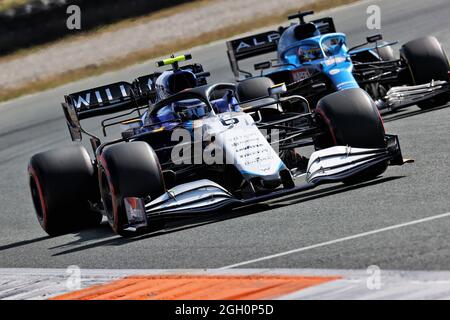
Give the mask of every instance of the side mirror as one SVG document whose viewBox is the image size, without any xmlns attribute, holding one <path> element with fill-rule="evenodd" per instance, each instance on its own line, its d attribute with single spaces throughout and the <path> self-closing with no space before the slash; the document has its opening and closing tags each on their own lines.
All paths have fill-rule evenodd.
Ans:
<svg viewBox="0 0 450 320">
<path fill-rule="evenodd" d="M 272 67 L 272 65 L 271 61 L 267 61 L 259 63 L 258 63 L 254 65 L 254 69 L 257 70 L 261 70 L 268 69 Z"/>
<path fill-rule="evenodd" d="M 370 36 L 366 38 L 367 42 L 370 43 L 374 43 L 383 39 L 382 35 L 380 34 L 375 34 L 377 35 Z"/>
</svg>

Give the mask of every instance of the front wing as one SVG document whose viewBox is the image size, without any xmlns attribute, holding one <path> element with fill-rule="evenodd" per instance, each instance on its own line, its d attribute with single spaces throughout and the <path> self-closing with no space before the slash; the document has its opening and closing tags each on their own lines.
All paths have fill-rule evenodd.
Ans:
<svg viewBox="0 0 450 320">
<path fill-rule="evenodd" d="M 377 106 L 379 110 L 393 111 L 421 103 L 429 101 L 434 98 L 445 95 L 449 96 L 450 92 L 450 83 L 443 81 L 431 81 L 430 83 L 413 86 L 406 86 L 392 87 L 384 98 L 376 101 Z"/>
<path fill-rule="evenodd" d="M 346 146 L 338 146 L 321 150 L 313 153 L 310 158 L 306 174 L 298 177 L 306 179 L 294 187 L 276 189 L 264 194 L 258 194 L 250 198 L 238 199 L 221 186 L 209 180 L 199 180 L 174 187 L 161 196 L 147 202 L 141 198 L 125 198 L 125 205 L 129 224 L 127 230 L 132 231 L 147 227 L 153 219 L 186 217 L 206 213 L 211 213 L 228 208 L 237 208 L 263 202 L 312 189 L 321 184 L 335 182 L 339 182 L 361 173 L 383 162 L 393 165 L 402 165 L 411 160 L 404 160 L 401 151 L 397 136 L 387 136 L 388 143 L 386 148 L 376 149 L 370 149 L 354 148 Z"/>
</svg>

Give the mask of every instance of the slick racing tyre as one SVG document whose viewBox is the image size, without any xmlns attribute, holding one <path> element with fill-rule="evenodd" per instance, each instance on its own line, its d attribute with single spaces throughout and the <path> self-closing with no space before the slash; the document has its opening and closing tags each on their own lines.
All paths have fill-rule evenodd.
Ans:
<svg viewBox="0 0 450 320">
<path fill-rule="evenodd" d="M 237 96 L 240 102 L 243 102 L 251 100 L 268 96 L 269 90 L 273 85 L 274 87 L 274 82 L 270 78 L 264 77 L 255 77 L 257 78 L 252 78 L 241 81 L 237 86 L 236 90 Z"/>
<path fill-rule="evenodd" d="M 236 90 L 236 94 L 240 103 L 241 103 L 241 107 L 246 108 L 246 101 L 267 97 L 265 99 L 261 99 L 256 102 L 251 103 L 248 105 L 262 104 L 269 103 L 276 100 L 272 97 L 268 97 L 269 93 L 269 89 L 274 86 L 274 82 L 270 78 L 264 77 L 258 77 L 254 78 L 250 78 L 238 83 Z M 273 105 L 269 105 L 259 110 L 262 117 L 261 121 L 270 121 L 266 118 L 279 114 L 281 114 L 277 104 L 274 103 Z"/>
<path fill-rule="evenodd" d="M 96 173 L 88 153 L 82 145 L 76 145 L 37 154 L 32 157 L 28 166 L 29 182 L 32 198 L 38 220 L 43 229 L 51 236 L 55 236 L 100 224 L 102 216 L 99 212 L 92 209 L 91 203 L 96 203 L 99 199 L 99 193 Z"/>
<path fill-rule="evenodd" d="M 370 96 L 362 89 L 357 88 L 340 91 L 330 94 L 320 100 L 315 111 L 319 122 L 323 127 L 326 134 L 316 141 L 316 147 L 325 148 L 338 145 L 359 148 L 384 148 L 386 147 L 384 126 L 378 110 Z M 384 162 L 369 169 L 354 177 L 345 180 L 344 183 L 351 184 L 373 179 L 381 174 L 386 170 L 388 163 Z"/>
<path fill-rule="evenodd" d="M 151 200 L 161 195 L 165 192 L 164 182 L 162 173 L 158 159 L 152 148 L 145 142 L 138 141 L 118 144 L 105 148 L 99 159 L 99 176 L 101 197 L 108 220 L 114 232 L 123 236 L 127 236 L 131 234 L 124 230 L 127 226 L 127 217 L 125 207 L 124 198 L 129 197 L 133 197 L 144 198 L 150 196 Z"/>
<path fill-rule="evenodd" d="M 400 53 L 402 58 L 408 66 L 411 76 L 411 83 L 414 85 L 418 85 L 428 83 L 434 80 L 441 80 L 448 81 L 449 63 L 445 52 L 438 40 L 435 37 L 429 36 L 410 41 L 402 46 Z M 445 93 L 445 95 L 438 97 L 431 101 L 424 102 L 417 105 L 422 109 L 427 109 L 444 104 L 448 101 L 448 97 Z"/>
</svg>

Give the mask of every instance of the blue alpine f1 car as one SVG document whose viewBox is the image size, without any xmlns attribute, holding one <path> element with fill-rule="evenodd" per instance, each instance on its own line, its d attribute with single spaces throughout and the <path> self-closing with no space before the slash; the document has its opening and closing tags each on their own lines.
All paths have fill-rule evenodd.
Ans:
<svg viewBox="0 0 450 320">
<path fill-rule="evenodd" d="M 290 20 L 298 18 L 300 21 L 274 31 L 270 31 L 227 42 L 228 55 L 232 71 L 238 81 L 254 77 L 252 73 L 241 69 L 239 61 L 276 51 L 277 59 L 256 63 L 253 68 L 261 71 L 260 76 L 268 77 L 275 83 L 286 83 L 289 94 L 298 94 L 307 98 L 313 107 L 327 93 L 355 88 L 362 88 L 375 100 L 379 110 L 393 110 L 413 105 L 425 109 L 444 104 L 449 100 L 449 65 L 445 51 L 435 37 L 426 37 L 410 41 L 400 48 L 400 59 L 395 57 L 392 46 L 398 42 L 384 42 L 380 34 L 368 37 L 367 42 L 352 48 L 347 48 L 347 39 L 345 34 L 336 32 L 334 23 L 331 17 L 305 22 L 305 17 L 315 12 L 309 11 L 288 16 Z M 266 93 L 266 88 L 262 87 L 260 91 L 254 90 L 253 96 Z"/>
</svg>

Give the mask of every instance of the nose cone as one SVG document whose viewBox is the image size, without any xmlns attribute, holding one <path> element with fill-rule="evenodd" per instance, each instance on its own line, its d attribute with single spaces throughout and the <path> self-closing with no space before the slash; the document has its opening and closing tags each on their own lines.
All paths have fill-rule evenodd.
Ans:
<svg viewBox="0 0 450 320">
<path fill-rule="evenodd" d="M 353 68 L 352 63 L 348 61 L 343 57 L 335 57 L 327 60 L 323 62 L 323 71 L 333 83 L 337 91 L 339 91 L 354 88 L 360 88 L 354 77 L 352 72 Z"/>
</svg>

